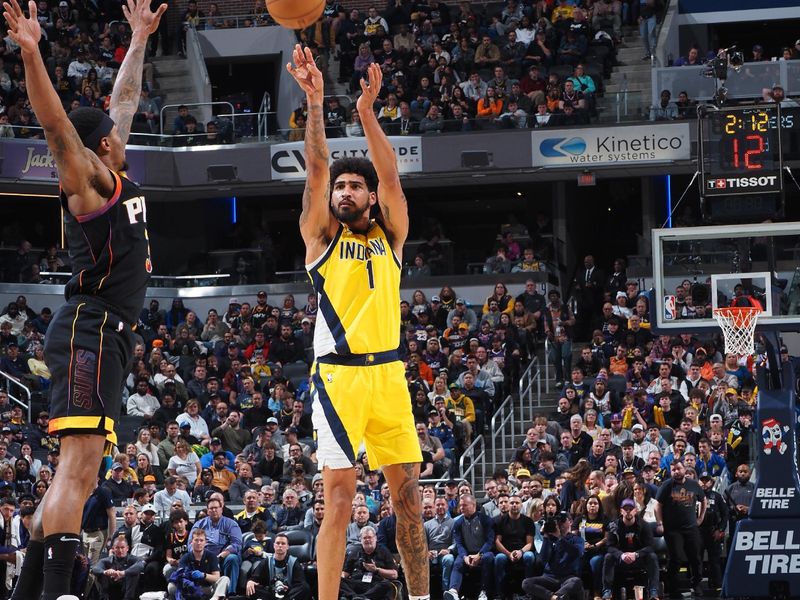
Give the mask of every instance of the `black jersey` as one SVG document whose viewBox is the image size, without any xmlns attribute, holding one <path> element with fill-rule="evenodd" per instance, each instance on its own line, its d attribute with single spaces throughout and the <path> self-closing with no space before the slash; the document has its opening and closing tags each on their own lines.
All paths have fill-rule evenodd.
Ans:
<svg viewBox="0 0 800 600">
<path fill-rule="evenodd" d="M 85 215 L 74 216 L 69 212 L 66 195 L 62 192 L 60 197 L 63 209 L 66 237 L 72 263 L 73 275 L 64 288 L 66 300 L 77 295 L 95 296 L 130 324 L 134 324 L 142 307 L 152 268 L 147 228 L 145 199 L 137 185 L 124 177 L 112 172 L 115 180 L 115 193 L 101 209 Z"/>
</svg>

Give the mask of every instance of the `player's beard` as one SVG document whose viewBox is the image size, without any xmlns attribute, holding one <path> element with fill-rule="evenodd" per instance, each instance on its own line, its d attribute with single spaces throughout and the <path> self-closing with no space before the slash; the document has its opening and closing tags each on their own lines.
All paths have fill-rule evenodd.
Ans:
<svg viewBox="0 0 800 600">
<path fill-rule="evenodd" d="M 340 207 L 332 206 L 332 210 L 335 217 L 341 222 L 349 225 L 357 222 L 362 219 L 365 213 L 368 213 L 369 209 L 369 204 L 363 207 L 359 207 L 354 201 L 352 207 L 348 206 L 343 210 Z"/>
</svg>

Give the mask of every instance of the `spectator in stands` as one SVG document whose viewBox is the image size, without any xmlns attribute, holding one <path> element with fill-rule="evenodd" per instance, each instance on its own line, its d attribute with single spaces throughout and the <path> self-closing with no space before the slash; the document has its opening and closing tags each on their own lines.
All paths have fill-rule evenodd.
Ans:
<svg viewBox="0 0 800 600">
<path fill-rule="evenodd" d="M 501 127 L 510 129 L 517 128 L 527 128 L 528 117 L 527 113 L 521 108 L 520 108 L 517 100 L 510 100 L 504 108 L 504 112 L 497 117 L 496 120 Z"/>
<path fill-rule="evenodd" d="M 196 454 L 191 450 L 189 445 L 185 439 L 179 439 L 174 443 L 175 453 L 167 462 L 166 472 L 173 477 L 185 477 L 192 488 L 200 475 L 201 469 L 200 461 Z"/>
<path fill-rule="evenodd" d="M 350 92 L 355 93 L 360 87 L 359 81 L 366 74 L 368 66 L 374 62 L 374 59 L 369 43 L 364 42 L 358 48 L 358 53 L 354 60 L 353 69 L 353 73 L 350 82 Z"/>
<path fill-rule="evenodd" d="M 102 484 L 110 493 L 113 502 L 116 506 L 120 506 L 133 496 L 134 489 L 125 476 L 124 466 L 118 462 L 114 462 L 111 467 L 111 477 Z"/>
<path fill-rule="evenodd" d="M 120 598 L 124 600 L 135 600 L 138 596 L 139 579 L 144 569 L 145 561 L 129 554 L 129 547 L 125 537 L 121 536 L 113 541 L 110 555 L 96 563 L 91 569 L 95 579 L 101 598 Z"/>
<path fill-rule="evenodd" d="M 659 103 L 651 108 L 650 113 L 650 121 L 656 121 L 673 120 L 678 118 L 679 112 L 677 105 L 671 101 L 671 94 L 669 90 L 662 90 Z"/>
<path fill-rule="evenodd" d="M 586 47 L 585 39 L 579 38 L 573 29 L 568 29 L 566 33 L 563 37 L 557 51 L 557 60 L 559 64 L 576 66 L 580 61 L 585 53 Z"/>
<path fill-rule="evenodd" d="M 139 416 L 147 419 L 151 419 L 160 406 L 158 399 L 150 393 L 149 383 L 147 378 L 138 378 L 136 385 L 136 392 L 128 397 L 127 406 L 127 415 Z"/>
<path fill-rule="evenodd" d="M 222 600 L 230 590 L 230 579 L 226 576 L 221 576 L 218 556 L 208 541 L 206 531 L 195 526 L 190 533 L 190 550 L 182 555 L 178 563 L 178 567 L 185 569 L 183 578 L 195 583 L 201 587 L 203 592 L 203 597 L 207 596 L 212 600 Z M 179 584 L 183 588 L 180 581 L 168 583 L 168 592 L 171 599 L 175 599 Z"/>
<path fill-rule="evenodd" d="M 356 596 L 366 597 L 372 600 L 388 600 L 395 593 L 391 582 L 398 577 L 397 566 L 390 552 L 385 547 L 377 545 L 377 534 L 375 528 L 369 524 L 360 529 L 360 544 L 347 552 L 340 585 L 340 596 L 351 600 Z"/>
<path fill-rule="evenodd" d="M 700 55 L 700 50 L 698 46 L 692 45 L 689 49 L 685 57 L 680 57 L 674 62 L 674 66 L 698 66 L 704 64 L 704 59 Z"/>
<path fill-rule="evenodd" d="M 501 55 L 499 48 L 492 41 L 491 37 L 487 34 L 482 36 L 481 43 L 477 48 L 475 52 L 474 64 L 476 68 L 483 69 L 491 69 L 500 63 Z"/>
<path fill-rule="evenodd" d="M 157 491 L 153 498 L 153 504 L 158 514 L 161 515 L 169 514 L 175 501 L 180 501 L 185 510 L 189 508 L 191 504 L 191 498 L 187 492 L 177 487 L 177 477 L 168 476 L 164 481 L 164 489 Z"/>
<path fill-rule="evenodd" d="M 660 0 L 647 0 L 641 3 L 639 16 L 638 20 L 639 24 L 639 30 L 641 37 L 644 41 L 646 53 L 642 60 L 650 60 L 654 53 L 656 41 L 656 28 L 657 18 L 661 8 Z"/>
<path fill-rule="evenodd" d="M 668 569 L 669 589 L 673 591 L 678 589 L 679 556 L 685 556 L 689 564 L 692 585 L 696 595 L 705 594 L 701 584 L 702 578 L 701 542 L 698 526 L 703 522 L 707 506 L 705 495 L 698 483 L 686 476 L 686 469 L 682 462 L 674 461 L 670 468 L 671 477 L 662 483 L 656 496 L 657 504 L 655 510 L 657 525 L 656 533 L 663 534 L 667 544 L 669 560 Z"/>
<path fill-rule="evenodd" d="M 584 550 L 584 540 L 578 535 L 571 532 L 572 520 L 569 513 L 563 512 L 546 519 L 542 532 L 544 536 L 540 558 L 544 568 L 544 575 L 525 579 L 522 584 L 523 591 L 535 600 L 548 600 L 553 597 L 558 598 L 581 598 L 583 591 L 580 577 L 581 569 L 581 560 Z"/>
<path fill-rule="evenodd" d="M 551 359 L 555 366 L 556 387 L 560 390 L 563 385 L 565 373 L 571 372 L 572 352 L 572 340 L 571 329 L 575 324 L 575 318 L 570 307 L 561 302 L 559 290 L 552 289 L 548 293 L 549 302 L 544 313 L 544 331 L 551 343 Z"/>
<path fill-rule="evenodd" d="M 535 551 L 533 544 L 535 533 L 535 524 L 529 517 L 521 513 L 522 509 L 522 499 L 517 495 L 511 495 L 508 500 L 508 513 L 500 515 L 494 524 L 496 552 L 494 558 L 494 565 L 495 595 L 499 597 L 507 597 L 509 592 L 506 577 L 506 572 L 511 564 L 519 563 L 523 565 L 525 577 L 532 577 L 534 570 Z"/>
<path fill-rule="evenodd" d="M 344 129 L 347 119 L 346 110 L 340 106 L 338 97 L 332 96 L 327 99 L 328 106 L 325 111 L 325 126 L 326 136 L 330 138 L 344 137 Z"/>
<path fill-rule="evenodd" d="M 622 40 L 622 3 L 618 0 L 603 0 L 593 5 L 592 16 L 592 28 L 596 31 L 605 30 L 611 28 L 616 43 Z"/>
<path fill-rule="evenodd" d="M 198 520 L 194 525 L 190 533 L 190 541 L 194 552 L 195 548 L 193 537 L 197 531 L 202 530 L 204 536 L 208 541 L 206 549 L 222 562 L 222 571 L 229 580 L 227 591 L 230 595 L 235 592 L 238 580 L 242 539 L 241 531 L 236 521 L 222 514 L 223 505 L 220 500 L 214 498 L 207 501 L 206 506 L 208 516 Z"/>
<path fill-rule="evenodd" d="M 494 556 L 491 551 L 494 544 L 495 534 L 493 524 L 491 520 L 484 511 L 478 511 L 475 498 L 470 493 L 460 496 L 459 505 L 461 514 L 455 519 L 453 526 L 453 537 L 457 552 L 450 578 L 449 588 L 443 594 L 444 600 L 458 600 L 464 573 L 468 569 L 479 569 L 481 574 L 481 590 L 478 596 L 479 600 L 487 600 L 492 589 L 492 571 Z"/>
<path fill-rule="evenodd" d="M 267 554 L 265 559 L 257 563 L 249 577 L 245 587 L 246 595 L 259 600 L 268 600 L 284 597 L 290 600 L 309 600 L 311 596 L 311 590 L 306 580 L 303 568 L 295 556 L 289 555 L 289 541 L 285 534 L 278 532 L 273 541 L 273 554 Z"/>
<path fill-rule="evenodd" d="M 183 134 L 187 133 L 186 121 L 190 115 L 187 105 L 180 105 L 178 108 L 178 113 L 173 122 L 173 135 Z M 190 0 L 190 4 L 194 3 L 196 9 L 196 4 Z"/>
<path fill-rule="evenodd" d="M 188 0 L 185 11 L 181 14 L 180 21 L 177 26 L 178 52 L 178 57 L 184 57 L 186 54 L 186 32 L 189 27 L 199 28 L 202 20 L 205 16 L 204 12 L 198 9 L 197 0 Z"/>
<path fill-rule="evenodd" d="M 658 560 L 653 548 L 653 537 L 650 525 L 641 518 L 636 503 L 633 499 L 627 498 L 622 501 L 620 509 L 622 515 L 609 525 L 608 549 L 603 562 L 603 599 L 612 599 L 614 592 L 614 582 L 620 572 L 639 571 L 643 566 L 647 572 L 647 597 L 651 600 L 659 600 L 659 579 Z"/>
</svg>

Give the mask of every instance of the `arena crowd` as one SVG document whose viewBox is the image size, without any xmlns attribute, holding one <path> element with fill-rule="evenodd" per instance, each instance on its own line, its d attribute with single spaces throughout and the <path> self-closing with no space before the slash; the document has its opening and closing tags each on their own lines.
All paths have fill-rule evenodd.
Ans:
<svg viewBox="0 0 800 600">
<path fill-rule="evenodd" d="M 420 289 L 401 304 L 403 330 L 399 338 L 423 460 L 421 490 L 435 593 L 455 598 L 473 578 L 481 600 L 523 593 L 533 598 L 574 597 L 585 591 L 603 599 L 617 594 L 617 587 L 636 579 L 650 599 L 676 592 L 684 585 L 712 593 L 720 588 L 722 548 L 737 520 L 746 516 L 753 491 L 751 472 L 753 381 L 749 369 L 733 355 L 723 356 L 715 339 L 684 334 L 673 338 L 650 334 L 646 301 L 619 258 L 605 275 L 589 255 L 573 285 L 573 301 L 565 303 L 555 289 L 545 298 L 531 280 L 515 298 L 500 280 L 482 303 L 468 302 L 447 285 L 429 299 Z M 324 516 L 323 481 L 316 469 L 308 377 L 317 307 L 313 293 L 297 303 L 292 295 L 272 300 L 262 291 L 253 298 L 230 298 L 228 306 L 199 315 L 179 298 L 163 309 L 155 299 L 140 312 L 136 361 L 125 386 L 119 451 L 100 468 L 97 488 L 84 509 L 84 554 L 75 579 L 76 593 L 88 587 L 103 598 L 133 598 L 144 592 L 196 593 L 309 598 L 313 589 L 314 537 Z M 47 434 L 48 411 L 34 413 L 31 423 L 5 392 L 0 393 L 0 507 L 6 539 L 6 590 L 12 583 L 32 513 L 58 470 L 58 440 Z M 363 451 L 356 465 L 358 482 L 349 534 L 342 597 L 395 598 L 398 573 L 391 498 L 379 470 L 372 470 Z M 516 388 L 520 373 L 546 342 L 555 371 L 558 406 L 535 416 L 507 462 L 476 490 L 460 477 L 459 459 L 466 445 L 487 431 L 494 409 Z M 51 312 L 45 307 L 33 310 L 22 295 L 0 317 L 1 368 L 46 398 L 49 377 L 41 350 Z M 697 315 L 688 288 L 676 290 L 679 316 Z"/>
</svg>

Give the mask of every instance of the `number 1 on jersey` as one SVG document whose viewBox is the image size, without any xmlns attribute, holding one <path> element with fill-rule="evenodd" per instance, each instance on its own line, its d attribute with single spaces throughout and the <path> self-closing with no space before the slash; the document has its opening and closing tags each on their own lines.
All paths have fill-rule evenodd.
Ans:
<svg viewBox="0 0 800 600">
<path fill-rule="evenodd" d="M 371 260 L 366 260 L 366 266 L 368 275 L 368 279 L 369 287 L 371 290 L 375 288 L 374 283 L 374 278 L 373 269 L 372 265 Z"/>
</svg>

